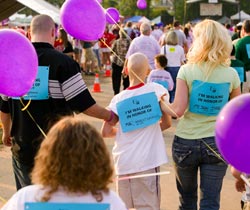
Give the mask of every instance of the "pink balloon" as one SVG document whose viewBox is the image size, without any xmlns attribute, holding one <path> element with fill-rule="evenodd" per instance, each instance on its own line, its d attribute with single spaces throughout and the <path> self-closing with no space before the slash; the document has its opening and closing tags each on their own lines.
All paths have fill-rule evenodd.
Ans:
<svg viewBox="0 0 250 210">
<path fill-rule="evenodd" d="M 106 24 L 106 19 L 105 12 L 101 5 L 95 0 L 66 0 L 62 6 L 60 13 L 60 17 L 62 25 L 66 32 L 77 39 L 88 41 L 99 40 L 97 39 L 101 38 L 104 32 Z"/>
<path fill-rule="evenodd" d="M 240 171 L 249 174 L 250 172 L 250 154 L 249 150 L 250 146 L 250 137 L 249 133 L 250 129 L 250 125 L 249 121 L 250 117 L 250 94 L 249 93 L 238 96 L 227 103 L 223 108 L 219 114 L 216 121 L 215 130 L 216 143 L 220 152 L 227 162 L 233 166 Z"/>
<path fill-rule="evenodd" d="M 142 10 L 146 9 L 147 7 L 147 1 L 145 0 L 138 0 L 137 3 L 137 7 Z"/>
<path fill-rule="evenodd" d="M 119 12 L 116 8 L 111 7 L 107 9 L 106 10 L 106 21 L 111 24 L 115 24 L 119 21 L 120 17 L 120 13 Z"/>
<path fill-rule="evenodd" d="M 19 32 L 9 29 L 2 29 L 0 32 L 0 76 L 0 93 L 7 96 L 13 97 L 17 97 L 24 96 L 31 88 L 35 80 L 37 74 L 38 68 L 38 60 L 36 52 L 33 46 L 29 40 L 23 35 Z"/>
</svg>

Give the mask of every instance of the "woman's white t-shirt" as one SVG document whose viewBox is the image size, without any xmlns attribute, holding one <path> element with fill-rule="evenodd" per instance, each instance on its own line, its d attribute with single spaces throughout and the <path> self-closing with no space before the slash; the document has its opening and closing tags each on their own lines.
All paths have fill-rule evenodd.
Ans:
<svg viewBox="0 0 250 210">
<path fill-rule="evenodd" d="M 182 65 L 185 61 L 186 60 L 184 50 L 180 45 L 165 45 L 161 47 L 161 51 L 160 53 L 165 55 L 168 60 L 167 67 L 178 67 Z"/>
</svg>

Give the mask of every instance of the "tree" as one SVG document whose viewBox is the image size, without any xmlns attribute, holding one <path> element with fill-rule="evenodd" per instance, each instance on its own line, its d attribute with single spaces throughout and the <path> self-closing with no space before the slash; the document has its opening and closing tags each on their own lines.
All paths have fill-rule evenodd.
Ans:
<svg viewBox="0 0 250 210">
<path fill-rule="evenodd" d="M 47 0 L 48 2 L 54 5 L 59 7 L 60 8 L 65 1 L 66 0 Z"/>
<path fill-rule="evenodd" d="M 121 15 L 128 17 L 136 15 L 145 16 L 150 19 L 167 12 L 166 9 L 155 8 L 152 4 L 152 2 L 158 3 L 162 0 L 147 0 L 147 9 L 143 10 L 138 9 L 136 5 L 137 0 L 103 0 L 102 3 L 103 8 L 114 7 L 118 9 Z M 169 0 L 174 3 L 174 7 L 171 14 L 174 15 L 174 18 L 179 20 L 180 22 L 185 23 L 192 20 L 199 18 L 204 19 L 200 15 L 200 9 L 199 2 L 190 4 L 186 4 L 186 0 Z M 237 12 L 238 12 L 238 7 L 234 4 L 228 3 L 222 0 L 217 0 L 221 3 L 223 3 L 223 16 L 229 17 Z M 240 10 L 244 10 L 246 13 L 250 13 L 249 0 L 237 0 L 240 4 Z M 46 0 L 56 6 L 60 8 L 65 1 L 66 0 Z M 36 13 L 30 9 L 26 9 L 22 11 L 26 14 L 30 14 L 34 15 Z M 218 19 L 221 17 L 209 17 L 214 19 Z M 207 3 L 209 0 L 204 0 L 201 2 Z"/>
</svg>

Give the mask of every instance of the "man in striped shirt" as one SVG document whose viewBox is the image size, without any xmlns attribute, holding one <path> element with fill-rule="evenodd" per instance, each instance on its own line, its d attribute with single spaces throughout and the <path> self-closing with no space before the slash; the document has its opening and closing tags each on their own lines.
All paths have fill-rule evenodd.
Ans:
<svg viewBox="0 0 250 210">
<path fill-rule="evenodd" d="M 39 63 L 39 78 L 37 78 L 33 90 L 33 95 L 29 98 L 23 97 L 22 100 L 16 98 L 2 97 L 1 112 L 1 119 L 3 126 L 3 135 L 2 139 L 4 144 L 12 147 L 12 151 L 13 167 L 17 190 L 30 184 L 30 179 L 29 175 L 33 167 L 34 162 L 34 158 L 41 142 L 49 128 L 60 118 L 65 115 L 70 115 L 81 112 L 91 116 L 106 120 L 113 125 L 117 120 L 116 116 L 111 112 L 96 104 L 82 78 L 79 65 L 71 58 L 59 52 L 53 48 L 55 37 L 55 25 L 52 19 L 46 15 L 38 15 L 31 21 L 31 41 L 37 52 Z M 26 110 L 22 111 L 22 108 L 29 103 L 29 99 L 31 102 Z M 44 89 L 45 84 L 47 84 Z"/>
</svg>

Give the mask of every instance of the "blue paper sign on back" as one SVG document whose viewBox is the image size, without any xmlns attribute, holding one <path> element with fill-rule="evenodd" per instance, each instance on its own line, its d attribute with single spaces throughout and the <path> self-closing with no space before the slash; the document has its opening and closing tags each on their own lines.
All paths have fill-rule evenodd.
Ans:
<svg viewBox="0 0 250 210">
<path fill-rule="evenodd" d="M 129 98 L 117 103 L 117 109 L 120 121 L 121 127 L 123 132 L 127 132 L 146 127 L 155 123 L 158 122 L 162 115 L 160 107 L 159 102 L 155 93 L 153 92 L 152 92 L 140 95 Z"/>
<path fill-rule="evenodd" d="M 240 82 L 244 82 L 244 67 L 233 67 L 237 72 L 239 76 L 240 80 Z"/>
<path fill-rule="evenodd" d="M 225 104 L 228 102 L 229 98 L 229 88 L 230 84 L 228 83 L 212 83 L 196 80 L 194 80 L 192 84 L 192 91 L 191 91 L 189 107 L 190 112 L 196 113 L 197 114 L 201 114 L 209 116 L 216 116 Z"/>
<path fill-rule="evenodd" d="M 26 203 L 25 204 L 25 210 L 110 210 L 110 204 L 102 203 L 54 203 L 40 202 L 36 202 L 30 203 L 32 202 L 28 202 Z"/>
</svg>

